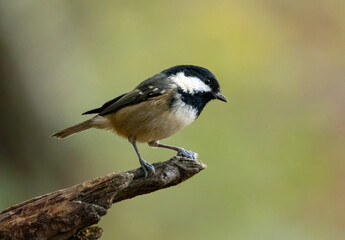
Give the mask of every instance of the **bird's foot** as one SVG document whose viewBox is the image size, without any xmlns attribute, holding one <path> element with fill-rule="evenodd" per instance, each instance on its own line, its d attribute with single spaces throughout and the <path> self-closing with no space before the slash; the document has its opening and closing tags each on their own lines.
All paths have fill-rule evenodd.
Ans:
<svg viewBox="0 0 345 240">
<path fill-rule="evenodd" d="M 182 148 L 179 148 L 177 155 L 178 156 L 180 156 L 195 160 L 197 159 L 198 155 L 198 154 L 191 151 L 186 150 Z"/>
<path fill-rule="evenodd" d="M 144 171 L 145 179 L 149 174 L 149 172 L 153 172 L 151 173 L 155 174 L 155 167 L 151 164 L 150 163 L 143 160 L 140 161 L 140 162 L 142 170 Z"/>
</svg>

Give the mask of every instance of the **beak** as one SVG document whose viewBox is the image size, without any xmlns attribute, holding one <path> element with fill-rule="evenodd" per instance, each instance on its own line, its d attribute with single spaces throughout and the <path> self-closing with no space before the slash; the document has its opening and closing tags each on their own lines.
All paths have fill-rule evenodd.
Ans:
<svg viewBox="0 0 345 240">
<path fill-rule="evenodd" d="M 219 92 L 214 95 L 215 98 L 224 102 L 228 102 L 228 101 L 225 96 L 224 96 Z"/>
</svg>

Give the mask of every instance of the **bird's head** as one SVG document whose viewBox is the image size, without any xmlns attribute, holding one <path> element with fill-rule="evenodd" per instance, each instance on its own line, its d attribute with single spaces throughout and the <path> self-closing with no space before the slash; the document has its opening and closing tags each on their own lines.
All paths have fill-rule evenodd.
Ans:
<svg viewBox="0 0 345 240">
<path fill-rule="evenodd" d="M 228 101 L 225 96 L 222 95 L 220 91 L 220 86 L 215 76 L 207 69 L 202 67 L 191 65 L 180 65 L 173 67 L 163 71 L 162 73 L 166 74 L 169 77 L 175 82 L 177 86 L 181 88 L 183 91 L 192 95 L 197 94 L 203 94 L 209 98 L 209 100 L 213 99 L 217 99 L 225 102 L 229 102 Z"/>
</svg>

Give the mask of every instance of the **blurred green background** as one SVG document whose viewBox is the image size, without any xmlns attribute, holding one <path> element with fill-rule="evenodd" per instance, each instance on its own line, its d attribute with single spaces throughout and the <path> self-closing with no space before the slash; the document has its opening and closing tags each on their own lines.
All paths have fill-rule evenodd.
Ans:
<svg viewBox="0 0 345 240">
<path fill-rule="evenodd" d="M 64 141 L 48 138 L 50 134 L 86 119 L 80 113 L 98 106 L 110 99 L 134 88 L 139 82 L 168 67 L 180 64 L 193 64 L 209 68 L 219 79 L 223 93 L 231 101 L 227 104 L 214 101 L 209 104 L 196 122 L 163 142 L 191 149 L 199 154 L 199 159 L 208 165 L 207 169 L 179 186 L 116 204 L 100 222 L 104 229 L 103 239 L 244 239 L 291 239 L 298 240 L 345 239 L 345 143 L 345 8 L 343 0 L 314 1 L 280 0 L 237 1 L 54 1 L 17 1 L 1 0 L 0 5 L 0 108 L 0 210 L 27 199 L 115 171 L 123 171 L 140 167 L 132 146 L 126 140 L 104 131 L 92 130 L 76 135 Z M 146 145 L 138 145 L 146 161 L 155 162 L 169 159 L 174 153 L 168 150 L 151 149 Z"/>
</svg>

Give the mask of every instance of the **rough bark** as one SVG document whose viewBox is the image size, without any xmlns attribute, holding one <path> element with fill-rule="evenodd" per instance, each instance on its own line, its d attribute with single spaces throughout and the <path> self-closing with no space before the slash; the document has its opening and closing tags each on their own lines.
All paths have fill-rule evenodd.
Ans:
<svg viewBox="0 0 345 240">
<path fill-rule="evenodd" d="M 156 174 L 150 174 L 146 179 L 141 168 L 125 172 L 111 173 L 105 176 L 83 182 L 77 185 L 41 196 L 35 198 L 9 208 L 0 213 L 0 239 L 80 239 L 85 240 L 98 239 L 102 234 L 103 230 L 95 225 L 114 203 L 140 195 L 179 184 L 207 167 L 198 160 L 192 160 L 180 157 L 175 157 L 165 162 L 161 162 L 153 164 L 156 169 Z"/>
</svg>

